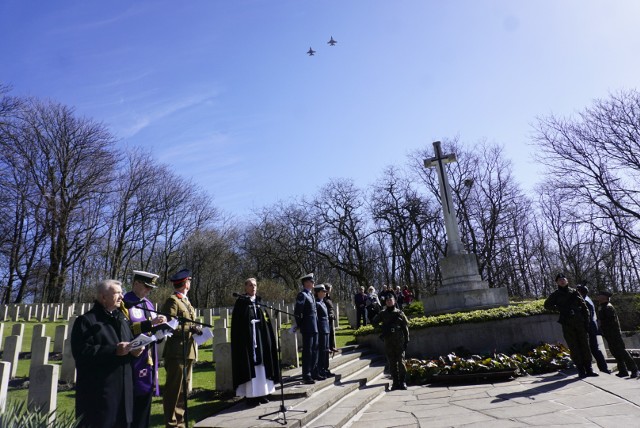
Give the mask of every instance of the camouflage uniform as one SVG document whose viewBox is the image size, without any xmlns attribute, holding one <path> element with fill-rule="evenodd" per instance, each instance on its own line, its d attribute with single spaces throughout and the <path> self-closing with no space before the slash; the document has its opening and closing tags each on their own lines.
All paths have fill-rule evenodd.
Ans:
<svg viewBox="0 0 640 428">
<path fill-rule="evenodd" d="M 385 346 L 385 352 L 393 381 L 393 385 L 392 389 L 406 389 L 405 383 L 406 370 L 404 358 L 406 346 L 409 341 L 408 319 L 402 311 L 396 307 L 387 307 L 374 317 L 371 323 L 375 326 L 381 323 L 382 332 L 382 336 Z"/>
<path fill-rule="evenodd" d="M 588 338 L 588 324 L 590 317 L 588 308 L 584 300 L 576 289 L 567 286 L 560 287 L 547 298 L 544 303 L 544 307 L 549 310 L 558 310 L 560 314 L 558 322 L 562 325 L 563 334 L 569 348 L 571 358 L 578 370 L 580 377 L 588 375 L 593 375 L 592 364 L 592 360 Z"/>
<path fill-rule="evenodd" d="M 599 319 L 601 324 L 602 334 L 607 341 L 610 352 L 616 360 L 620 377 L 629 375 L 629 371 L 631 371 L 631 377 L 637 377 L 638 371 L 636 364 L 626 348 L 621 334 L 619 320 L 614 307 L 608 302 L 605 304 L 601 304 L 599 311 Z"/>
</svg>

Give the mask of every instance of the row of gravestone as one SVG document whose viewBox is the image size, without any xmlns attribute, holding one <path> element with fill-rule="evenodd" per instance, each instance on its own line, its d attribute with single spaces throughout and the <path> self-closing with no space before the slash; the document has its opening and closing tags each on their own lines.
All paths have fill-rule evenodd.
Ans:
<svg viewBox="0 0 640 428">
<path fill-rule="evenodd" d="M 30 407 L 52 413 L 57 405 L 57 386 L 59 380 L 69 383 L 75 383 L 76 376 L 75 363 L 71 352 L 70 335 L 76 316 L 71 314 L 67 325 L 56 325 L 53 343 L 53 353 L 62 353 L 62 365 L 48 364 L 49 355 L 51 348 L 51 338 L 45 335 L 45 324 L 37 324 L 33 326 L 31 345 L 31 361 L 29 369 L 29 388 L 28 403 Z M 198 311 L 203 322 L 213 326 L 213 357 L 216 364 L 216 390 L 227 391 L 232 389 L 231 351 L 229 339 L 229 328 L 230 310 L 226 307 L 221 309 L 204 309 Z M 25 324 L 13 324 L 11 335 L 4 340 L 4 324 L 0 322 L 0 348 L 3 352 L 0 364 L 0 413 L 4 412 L 7 399 L 8 381 L 16 376 L 18 361 L 22 348 Z M 288 329 L 281 328 L 282 324 L 292 322 L 293 306 L 280 303 L 267 310 L 271 314 L 270 318 L 275 331 L 280 331 L 281 348 L 283 365 L 299 367 L 298 353 L 299 333 L 295 333 Z M 162 355 L 163 341 L 158 346 L 158 355 Z M 89 309 L 88 305 L 80 308 L 80 314 Z M 215 313 L 219 314 L 219 318 L 214 320 Z M 72 305 L 66 310 L 75 310 Z M 338 317 L 336 317 L 336 329 L 338 326 Z M 338 309 L 336 304 L 336 314 Z"/>
</svg>

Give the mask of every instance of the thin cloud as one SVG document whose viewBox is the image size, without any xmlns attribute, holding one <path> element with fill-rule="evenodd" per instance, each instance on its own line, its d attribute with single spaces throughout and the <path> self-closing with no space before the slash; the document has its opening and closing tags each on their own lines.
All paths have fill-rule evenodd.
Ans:
<svg viewBox="0 0 640 428">
<path fill-rule="evenodd" d="M 139 3 L 133 3 L 130 7 L 119 14 L 109 18 L 81 23 L 64 27 L 57 27 L 50 30 L 48 34 L 52 35 L 61 34 L 73 33 L 104 28 L 118 23 L 125 20 L 141 15 L 148 9 Z"/>
<path fill-rule="evenodd" d="M 123 138 L 130 138 L 161 120 L 181 111 L 192 108 L 209 101 L 215 98 L 216 93 L 205 93 L 201 94 L 196 94 L 181 98 L 157 101 L 146 106 L 138 106 L 137 112 L 146 112 L 142 114 L 133 115 L 133 122 L 123 125 L 119 132 Z M 127 116 L 132 116 L 128 113 Z"/>
</svg>

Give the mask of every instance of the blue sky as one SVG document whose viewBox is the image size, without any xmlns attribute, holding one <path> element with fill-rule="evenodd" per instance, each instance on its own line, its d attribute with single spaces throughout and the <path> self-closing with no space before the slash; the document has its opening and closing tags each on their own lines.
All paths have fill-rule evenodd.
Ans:
<svg viewBox="0 0 640 428">
<path fill-rule="evenodd" d="M 374 182 L 387 165 L 405 165 L 408 152 L 431 146 L 431 141 L 457 136 L 469 145 L 483 139 L 506 146 L 506 154 L 513 162 L 516 177 L 528 191 L 540 178 L 540 169 L 532 163 L 531 126 L 540 115 L 570 115 L 617 90 L 638 88 L 640 65 L 640 2 L 634 0 L 438 1 L 415 0 L 265 1 L 55 1 L 1 0 L 0 5 L 0 81 L 13 86 L 13 93 L 52 99 L 76 107 L 78 113 L 105 123 L 123 145 L 149 148 L 156 158 L 209 191 L 218 207 L 239 216 L 279 200 L 313 194 L 332 177 L 351 177 L 362 187 Z M 339 43 L 332 48 L 326 43 L 332 35 Z M 305 54 L 310 46 L 318 52 L 311 58 Z"/>
</svg>

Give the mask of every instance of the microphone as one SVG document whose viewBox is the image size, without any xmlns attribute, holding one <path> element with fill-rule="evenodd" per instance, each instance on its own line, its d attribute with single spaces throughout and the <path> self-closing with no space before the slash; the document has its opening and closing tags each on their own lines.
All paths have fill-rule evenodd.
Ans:
<svg viewBox="0 0 640 428">
<path fill-rule="evenodd" d="M 144 302 L 144 299 L 140 299 L 142 300 L 132 301 L 124 301 L 124 304 L 125 308 L 129 309 L 138 305 L 139 304 Z"/>
</svg>

